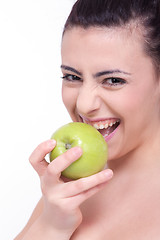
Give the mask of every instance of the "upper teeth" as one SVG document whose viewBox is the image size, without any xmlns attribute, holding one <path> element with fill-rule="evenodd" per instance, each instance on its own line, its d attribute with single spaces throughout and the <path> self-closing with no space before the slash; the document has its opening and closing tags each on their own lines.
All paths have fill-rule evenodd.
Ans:
<svg viewBox="0 0 160 240">
<path fill-rule="evenodd" d="M 107 128 L 112 126 L 118 122 L 120 121 L 114 121 L 116 122 L 106 123 L 101 123 L 103 122 L 93 124 L 93 128 L 94 127 L 97 129 L 105 129 L 103 128 L 107 129 Z"/>
</svg>

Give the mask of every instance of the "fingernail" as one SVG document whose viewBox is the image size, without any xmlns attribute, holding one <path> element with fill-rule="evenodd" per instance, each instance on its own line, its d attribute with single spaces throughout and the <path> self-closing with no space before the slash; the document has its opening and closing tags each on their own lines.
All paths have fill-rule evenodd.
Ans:
<svg viewBox="0 0 160 240">
<path fill-rule="evenodd" d="M 113 177 L 113 171 L 111 169 L 107 169 L 105 172 L 106 177 L 110 179 L 111 178 Z"/>
<path fill-rule="evenodd" d="M 48 144 L 49 144 L 50 147 L 54 147 L 56 144 L 56 140 L 52 139 L 50 139 Z"/>
<path fill-rule="evenodd" d="M 78 147 L 74 147 L 74 153 L 77 154 L 75 155 L 80 157 L 81 156 L 83 152 L 82 153 L 82 148 Z"/>
</svg>

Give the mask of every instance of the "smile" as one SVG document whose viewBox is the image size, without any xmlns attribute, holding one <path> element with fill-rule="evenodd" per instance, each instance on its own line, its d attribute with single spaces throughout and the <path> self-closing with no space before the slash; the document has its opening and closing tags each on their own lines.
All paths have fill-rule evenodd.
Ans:
<svg viewBox="0 0 160 240">
<path fill-rule="evenodd" d="M 88 124 L 92 126 L 98 130 L 103 136 L 107 142 L 113 137 L 120 124 L 120 119 L 114 118 L 109 119 L 105 120 L 99 120 L 101 121 L 95 120 L 96 121 L 91 120 L 81 117 L 81 118 L 83 122 Z"/>
</svg>

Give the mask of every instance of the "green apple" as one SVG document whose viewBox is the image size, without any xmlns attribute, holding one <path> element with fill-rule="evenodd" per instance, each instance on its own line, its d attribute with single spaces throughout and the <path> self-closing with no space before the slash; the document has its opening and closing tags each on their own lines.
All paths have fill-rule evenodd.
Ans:
<svg viewBox="0 0 160 240">
<path fill-rule="evenodd" d="M 57 141 L 56 147 L 52 151 L 50 154 L 50 162 L 71 148 L 77 146 L 81 147 L 83 152 L 82 156 L 63 171 L 62 174 L 65 177 L 72 179 L 77 179 L 89 176 L 94 174 L 102 170 L 105 166 L 107 161 L 108 153 L 108 149 L 107 144 L 102 136 L 99 131 L 90 125 L 85 123 L 77 122 L 71 122 L 61 127 L 53 134 L 51 138 Z"/>
</svg>

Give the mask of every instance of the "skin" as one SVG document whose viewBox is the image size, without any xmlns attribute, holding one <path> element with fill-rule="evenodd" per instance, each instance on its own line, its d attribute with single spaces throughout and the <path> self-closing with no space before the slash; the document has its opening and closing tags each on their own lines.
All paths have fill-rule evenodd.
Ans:
<svg viewBox="0 0 160 240">
<path fill-rule="evenodd" d="M 92 120 L 97 119 L 120 118 L 121 124 L 117 133 L 108 143 L 109 149 L 109 159 L 119 159 L 134 150 L 143 147 L 147 142 L 143 140 L 149 137 L 150 145 L 157 134 L 157 125 L 159 125 L 160 110 L 159 107 L 159 83 L 156 79 L 153 66 L 150 58 L 145 55 L 142 51 L 142 47 L 138 38 L 135 32 L 131 35 L 122 29 L 118 31 L 99 29 L 90 29 L 85 30 L 76 28 L 66 32 L 62 44 L 62 65 L 66 65 L 71 67 L 80 72 L 83 76 L 75 75 L 81 77 L 82 81 L 63 81 L 62 93 L 63 101 L 73 121 L 80 121 L 79 115 Z M 99 72 L 104 71 L 113 70 L 118 69 L 129 74 L 118 73 L 105 75 L 96 78 L 92 77 Z M 117 86 L 110 86 L 110 77 L 122 78 L 126 82 L 123 84 L 117 84 Z M 62 68 L 63 74 L 75 74 L 74 72 L 68 71 Z M 108 81 L 102 83 L 107 77 Z M 153 98 L 147 97 L 152 95 Z M 72 96 L 72 101 L 69 97 Z M 155 124 L 153 127 L 153 121 Z"/>
<path fill-rule="evenodd" d="M 106 170 L 98 175 L 79 181 L 64 183 L 59 180 L 61 169 L 66 167 L 64 159 L 69 159 L 69 163 L 74 161 L 80 153 L 76 153 L 74 148 L 69 153 L 48 166 L 44 160 L 45 155 L 54 147 L 53 143 L 49 147 L 47 142 L 41 144 L 32 154 L 30 158 L 31 163 L 40 176 L 44 203 L 32 216 L 30 222 L 37 213 L 37 220 L 29 227 L 22 234 L 25 240 L 29 239 L 37 234 L 38 229 L 46 227 L 44 218 L 51 227 L 47 239 L 51 239 L 55 236 L 62 240 L 64 239 L 81 240 L 92 238 L 93 240 L 106 239 L 116 240 L 123 236 L 123 240 L 151 239 L 158 240 L 160 235 L 160 205 L 160 179 L 159 175 L 160 167 L 160 99 L 160 80 L 157 76 L 151 58 L 147 56 L 143 49 L 144 42 L 141 31 L 137 29 L 119 28 L 115 29 L 97 28 L 81 29 L 83 28 L 73 28 L 65 32 L 62 42 L 62 70 L 63 74 L 62 95 L 63 101 L 73 121 L 81 121 L 85 119 L 89 121 L 107 120 L 113 118 L 119 118 L 121 123 L 115 135 L 108 141 L 109 153 L 108 167 L 113 170 L 115 176 L 111 179 L 111 174 Z M 53 195 L 62 210 L 66 205 L 68 211 L 57 212 L 54 204 Z M 63 225 L 58 225 L 63 230 L 66 226 L 67 231 L 62 231 L 61 237 L 59 232 L 51 230 L 58 223 Z M 64 206 L 60 205 L 62 193 L 70 195 L 64 202 Z M 63 222 L 64 216 L 70 219 L 69 223 L 74 222 L 70 226 Z M 76 196 L 73 193 L 78 186 L 80 190 Z M 100 74 L 98 73 L 113 70 L 110 74 Z M 63 188 L 65 183 L 68 188 L 65 193 Z M 54 186 L 51 177 L 55 179 Z M 103 177 L 106 171 L 107 178 Z M 114 85 L 112 78 L 116 79 Z"/>
<path fill-rule="evenodd" d="M 108 167 L 114 171 L 114 177 L 105 189 L 82 205 L 82 212 L 84 217 L 84 221 L 76 232 L 73 239 L 79 240 L 86 236 L 98 239 L 97 232 L 111 239 L 118 239 L 119 234 L 123 234 L 123 239 L 136 239 L 134 227 L 137 229 L 137 239 L 147 239 L 143 232 L 147 231 L 149 239 L 153 238 L 157 240 L 160 233 L 158 229 L 160 213 L 158 215 L 156 209 L 159 209 L 158 198 L 160 201 L 160 193 L 157 181 L 160 185 L 160 181 L 158 172 L 160 168 L 160 150 L 159 146 L 160 142 L 160 85 L 151 58 L 147 56 L 143 49 L 143 40 L 141 32 L 135 29 L 132 32 L 127 29 L 113 29 L 91 28 L 86 30 L 79 28 L 74 28 L 65 33 L 62 43 L 62 65 L 69 66 L 79 72 L 79 74 L 67 70 L 62 67 L 63 75 L 70 74 L 75 75 L 81 79 L 69 77 L 63 81 L 62 93 L 63 101 L 73 121 L 81 121 L 80 116 L 92 120 L 98 119 L 120 118 L 121 122 L 117 132 L 108 143 L 109 151 L 109 156 Z M 99 77 L 95 77 L 96 73 L 117 69 L 125 73 L 106 74 Z M 116 86 L 110 83 L 112 83 L 111 77 L 122 78 L 125 83 L 118 82 Z M 108 227 L 97 230 L 98 226 L 98 220 L 103 225 L 105 221 Z M 123 203 L 117 210 L 117 201 Z M 94 205 L 94 200 L 98 206 L 95 212 Z M 86 228 L 90 221 L 92 228 Z M 127 188 L 127 192 L 126 199 L 124 199 L 124 194 Z M 125 227 L 118 225 L 121 220 Z M 68 81 L 72 79 L 77 79 L 77 81 Z M 148 227 L 149 225 L 151 229 L 149 232 Z M 148 188 L 146 190 L 146 181 Z M 142 223 L 140 219 L 144 219 Z"/>
</svg>

